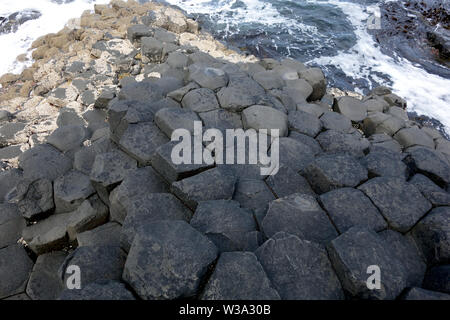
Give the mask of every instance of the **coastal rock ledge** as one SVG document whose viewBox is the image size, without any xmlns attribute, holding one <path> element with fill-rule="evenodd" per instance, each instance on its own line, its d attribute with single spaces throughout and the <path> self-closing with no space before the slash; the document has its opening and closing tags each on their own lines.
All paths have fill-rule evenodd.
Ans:
<svg viewBox="0 0 450 320">
<path fill-rule="evenodd" d="M 110 5 L 95 5 L 95 12 L 85 12 L 80 19 L 72 19 L 62 31 L 37 39 L 32 46 L 33 65 L 18 75 L 6 74 L 0 80 L 0 299 L 419 299 L 450 299 L 450 142 L 437 131 L 408 120 L 406 101 L 383 86 L 375 89 L 368 96 L 333 95 L 320 68 L 312 68 L 294 60 L 259 59 L 229 50 L 176 9 L 157 3 L 111 1 Z M 204 128 L 231 129 L 280 129 L 280 170 L 273 176 L 260 176 L 260 165 L 174 164 L 171 160 L 171 133 L 178 128 L 193 130 L 195 121 L 201 121 Z M 369 267 L 381 269 L 380 289 L 368 289 Z M 76 265 L 81 273 L 81 289 L 70 290 L 67 285 Z"/>
</svg>

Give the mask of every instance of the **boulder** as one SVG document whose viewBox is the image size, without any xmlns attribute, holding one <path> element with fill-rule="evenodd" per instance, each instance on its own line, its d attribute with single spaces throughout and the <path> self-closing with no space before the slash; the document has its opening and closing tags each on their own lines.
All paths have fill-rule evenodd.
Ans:
<svg viewBox="0 0 450 320">
<path fill-rule="evenodd" d="M 306 168 L 314 159 L 314 153 L 311 148 L 307 145 L 296 140 L 292 138 L 286 138 L 279 138 L 279 158 L 280 166 L 286 166 L 291 167 L 294 171 L 298 172 Z"/>
<path fill-rule="evenodd" d="M 211 89 L 203 88 L 195 89 L 187 93 L 183 98 L 181 102 L 184 109 L 185 108 L 197 112 L 206 112 L 214 110 L 220 107 L 215 94 Z"/>
<path fill-rule="evenodd" d="M 216 90 L 227 85 L 228 81 L 228 76 L 223 70 L 215 68 L 209 67 L 204 67 L 200 65 L 191 65 L 190 67 L 189 80 L 195 82 L 203 88 L 207 88 L 212 90 Z"/>
<path fill-rule="evenodd" d="M 427 176 L 441 187 L 446 187 L 450 182 L 450 165 L 443 159 L 442 155 L 435 151 L 429 149 L 427 148 L 419 147 L 408 151 L 409 155 L 406 160 L 409 165 L 418 172 L 423 174 Z"/>
<path fill-rule="evenodd" d="M 82 288 L 86 287 L 89 283 L 108 280 L 115 280 L 119 281 L 121 278 L 126 258 L 125 254 L 119 247 L 111 246 L 85 246 L 83 247 L 79 247 L 69 254 L 59 269 L 58 274 L 65 288 L 67 288 L 67 283 L 73 271 L 67 269 L 71 266 L 78 266 L 80 271 L 81 285 Z"/>
<path fill-rule="evenodd" d="M 327 81 L 324 75 L 322 70 L 319 68 L 309 68 L 307 69 L 301 70 L 298 72 L 300 78 L 304 79 L 311 85 L 313 89 L 313 93 L 309 97 L 309 101 L 315 101 L 320 100 L 326 93 Z"/>
<path fill-rule="evenodd" d="M 338 279 L 328 258 L 325 249 L 320 245 L 304 240 L 302 240 L 295 236 L 280 232 L 264 243 L 255 253 L 270 280 L 282 299 L 287 300 L 340 300 L 344 299 L 344 294 Z"/>
<path fill-rule="evenodd" d="M 338 234 L 328 218 L 326 213 L 320 206 L 313 196 L 304 194 L 292 194 L 290 196 L 272 201 L 269 205 L 268 211 L 262 222 L 262 230 L 267 237 L 271 237 L 280 232 L 285 232 L 296 236 L 301 239 L 323 244 L 328 242 L 338 236 Z"/>
<path fill-rule="evenodd" d="M 76 170 L 72 170 L 55 180 L 54 185 L 54 198 L 56 210 L 56 213 L 61 213 L 74 211 L 81 203 L 95 192 L 95 191 L 91 184 L 89 176 L 86 175 Z"/>
<path fill-rule="evenodd" d="M 48 136 L 47 141 L 50 145 L 52 145 L 58 149 L 62 152 L 65 152 L 71 150 L 76 149 L 81 147 L 83 142 L 87 139 L 87 132 L 85 126 L 75 125 L 70 125 L 57 128 L 52 134 Z"/>
<path fill-rule="evenodd" d="M 46 213 L 54 208 L 53 189 L 51 181 L 44 179 L 40 179 L 33 182 L 25 179 L 18 184 L 16 188 L 17 195 L 16 198 L 19 210 L 22 214 L 24 218 L 28 219 L 32 219 L 43 213 Z"/>
<path fill-rule="evenodd" d="M 133 202 L 133 198 L 143 196 L 152 193 L 164 193 L 169 191 L 169 187 L 165 180 L 155 172 L 152 167 L 144 167 L 129 171 L 120 185 L 111 192 L 109 200 L 110 200 L 110 212 L 111 220 L 116 221 L 122 224 L 125 219 L 127 210 Z"/>
<path fill-rule="evenodd" d="M 352 127 L 352 123 L 350 119 L 345 116 L 341 114 L 336 112 L 332 112 L 328 111 L 329 112 L 324 112 L 322 116 L 321 115 L 320 120 L 324 129 L 329 130 L 333 130 L 341 132 L 348 133 Z"/>
<path fill-rule="evenodd" d="M 12 245 L 16 244 L 21 237 L 22 230 L 26 227 L 26 222 L 21 213 L 18 209 L 17 205 L 13 204 L 5 203 L 0 203 L 0 248 L 3 248 Z"/>
<path fill-rule="evenodd" d="M 10 169 L 5 171 L 0 171 L 0 202 L 3 202 L 6 197 L 10 192 L 11 190 L 15 188 L 22 178 L 23 174 L 21 170 L 13 168 Z"/>
<path fill-rule="evenodd" d="M 421 253 L 411 237 L 402 235 L 402 234 L 392 230 L 385 230 L 379 233 L 379 235 L 385 242 L 386 244 L 402 263 L 404 267 L 404 272 L 406 275 L 408 286 L 416 286 L 421 285 L 423 280 L 426 269 L 426 264 Z"/>
<path fill-rule="evenodd" d="M 227 129 L 232 129 L 243 128 L 241 117 L 239 114 L 222 109 L 218 109 L 212 111 L 199 113 L 199 116 L 204 124 L 205 128 L 212 128 L 217 129 L 223 131 Z"/>
<path fill-rule="evenodd" d="M 27 285 L 26 292 L 29 297 L 33 300 L 55 300 L 64 288 L 58 276 L 58 271 L 65 259 L 67 255 L 65 252 L 59 251 L 49 253 L 38 256 Z"/>
<path fill-rule="evenodd" d="M 77 234 L 94 228 L 105 223 L 107 221 L 109 214 L 108 209 L 98 197 L 97 194 L 89 199 L 84 201 L 75 211 L 71 213 L 70 218 L 67 225 L 67 230 L 68 236 L 70 241 L 74 241 L 77 237 Z"/>
<path fill-rule="evenodd" d="M 119 146 L 128 154 L 135 159 L 142 165 L 148 165 L 157 148 L 168 141 L 167 137 L 163 134 L 155 124 L 151 122 L 143 122 L 135 124 L 130 124 L 119 140 Z"/>
<path fill-rule="evenodd" d="M 90 179 L 94 182 L 103 186 L 106 187 L 117 184 L 123 180 L 129 171 L 136 169 L 137 164 L 135 160 L 131 158 L 124 153 L 118 150 L 113 150 L 113 151 L 97 155 L 94 162 L 90 176 Z"/>
<path fill-rule="evenodd" d="M 73 290 L 67 289 L 62 292 L 58 298 L 58 300 L 81 300 L 94 301 L 105 300 L 109 301 L 114 300 L 135 300 L 133 295 L 126 287 L 123 283 L 113 280 L 109 281 L 98 281 L 90 283 L 83 287 L 79 290 Z"/>
<path fill-rule="evenodd" d="M 0 147 L 4 147 L 12 144 L 16 144 L 23 143 L 27 142 L 28 138 L 25 131 L 26 124 L 18 122 L 5 122 L 0 127 Z"/>
<path fill-rule="evenodd" d="M 403 155 L 394 151 L 389 150 L 384 148 L 371 148 L 370 152 L 367 156 L 363 158 L 362 162 L 366 167 L 369 173 L 369 176 L 398 177 L 406 179 L 408 175 L 407 165 L 402 161 Z"/>
<path fill-rule="evenodd" d="M 127 208 L 127 214 L 123 223 L 120 239 L 121 247 L 128 252 L 135 236 L 137 234 L 144 228 L 144 229 L 150 224 L 159 220 L 181 220 L 190 221 L 192 214 L 183 204 L 183 203 L 170 193 L 152 193 L 133 198 L 133 202 Z M 164 207 L 164 211 L 160 209 Z"/>
<path fill-rule="evenodd" d="M 170 138 L 171 138 L 173 131 L 177 129 L 183 129 L 187 130 L 192 133 L 194 132 L 194 121 L 201 121 L 195 112 L 190 110 L 179 108 L 165 108 L 158 111 L 155 115 L 155 122 L 162 132 L 166 134 Z"/>
<path fill-rule="evenodd" d="M 264 89 L 268 90 L 281 88 L 284 84 L 283 80 L 277 72 L 270 70 L 266 70 L 268 71 L 264 71 L 258 72 L 253 75 L 253 79 L 259 83 Z"/>
<path fill-rule="evenodd" d="M 275 199 L 275 197 L 268 187 L 265 182 L 261 180 L 251 179 L 246 179 L 240 178 L 236 185 L 236 189 L 233 196 L 233 200 L 235 200 L 239 202 L 243 208 L 254 210 L 260 208 L 266 208 L 269 202 Z"/>
<path fill-rule="evenodd" d="M 138 25 L 133 25 L 128 28 L 127 33 L 127 38 L 132 42 L 138 40 L 143 37 L 149 37 L 153 35 L 153 33 L 151 29 L 147 26 L 143 24 L 136 24 Z"/>
<path fill-rule="evenodd" d="M 250 106 L 255 105 L 260 101 L 261 97 L 265 95 L 264 89 L 255 81 L 246 75 L 230 75 L 230 81 L 228 86 L 221 89 L 217 94 L 218 99 L 221 107 L 229 111 L 239 112 Z"/>
<path fill-rule="evenodd" d="M 355 132 L 351 134 L 337 131 L 333 130 L 328 130 L 319 134 L 316 138 L 323 150 L 327 153 L 344 153 L 358 157 L 364 156 L 366 151 L 370 148 L 370 142 L 365 138 L 358 132 Z"/>
<path fill-rule="evenodd" d="M 291 131 L 288 137 L 293 139 L 309 147 L 312 151 L 315 156 L 319 154 L 323 151 L 319 143 L 313 138 L 307 135 L 303 134 L 293 131 Z"/>
<path fill-rule="evenodd" d="M 291 131 L 295 131 L 309 136 L 314 137 L 321 131 L 322 127 L 322 123 L 318 118 L 313 115 L 306 112 L 300 111 L 293 111 L 289 113 L 288 118 L 289 128 Z"/>
<path fill-rule="evenodd" d="M 288 119 L 286 114 L 268 106 L 256 105 L 243 110 L 242 117 L 243 124 L 246 129 L 252 128 L 256 130 L 264 129 L 268 129 L 268 134 L 272 134 L 270 129 L 279 129 L 279 137 L 287 136 L 288 132 Z"/>
<path fill-rule="evenodd" d="M 120 246 L 120 242 L 121 226 L 117 223 L 113 222 L 109 222 L 90 230 L 79 233 L 77 233 L 77 243 L 79 247 L 86 246 Z"/>
<path fill-rule="evenodd" d="M 450 222 L 449 224 L 450 216 L 450 207 L 440 207 L 434 209 L 412 229 L 411 234 L 426 258 L 428 265 L 447 263 L 450 261 Z"/>
<path fill-rule="evenodd" d="M 274 288 L 256 257 L 252 252 L 226 252 L 221 255 L 213 272 L 202 294 L 201 298 L 205 300 L 279 300 L 280 296 Z"/>
<path fill-rule="evenodd" d="M 207 236 L 216 246 L 220 252 L 244 250 L 247 244 L 247 233 L 256 231 L 257 227 L 252 212 L 241 207 L 237 201 L 225 200 L 208 201 L 200 202 L 190 223 L 190 225 Z"/>
<path fill-rule="evenodd" d="M 186 163 L 175 164 L 172 158 L 172 153 L 175 147 L 179 142 L 175 141 L 171 141 L 159 147 L 156 151 L 151 160 L 152 165 L 155 170 L 159 173 L 170 183 L 190 177 L 195 175 L 212 167 L 212 165 L 208 165 L 203 160 L 201 164 L 193 164 L 195 147 L 191 147 L 191 157 L 192 163 L 184 164 Z"/>
<path fill-rule="evenodd" d="M 220 168 L 215 168 L 203 172 L 197 175 L 173 183 L 171 189 L 172 192 L 184 202 L 187 206 L 193 210 L 196 208 L 199 201 L 216 200 L 231 200 L 234 193 L 236 181 L 236 177 L 227 170 Z"/>
<path fill-rule="evenodd" d="M 433 206 L 450 206 L 450 193 L 446 192 L 446 191 L 435 184 L 427 177 L 421 174 L 417 174 L 413 176 L 409 182 L 415 185 L 419 191 L 423 194 L 425 198 L 431 202 Z"/>
<path fill-rule="evenodd" d="M 434 149 L 435 145 L 433 139 L 427 135 L 424 131 L 421 130 L 417 127 L 411 127 L 409 128 L 404 128 L 399 131 L 394 135 L 394 139 L 396 140 L 405 148 L 418 145 L 418 146 L 422 146 Z"/>
<path fill-rule="evenodd" d="M 318 157 L 304 169 L 304 174 L 315 192 L 321 194 L 336 189 L 346 187 L 355 187 L 364 181 L 368 179 L 368 172 L 357 159 L 349 155 L 341 154 L 337 154 L 333 155 L 323 155 Z"/>
<path fill-rule="evenodd" d="M 401 178 L 389 177 L 379 177 L 371 179 L 357 188 L 366 194 L 380 211 L 387 221 L 391 228 L 400 232 L 406 232 L 412 227 L 431 209 L 431 205 L 428 200 L 424 198 L 418 189 L 413 185 Z"/>
<path fill-rule="evenodd" d="M 387 228 L 387 224 L 378 210 L 366 196 L 359 190 L 351 188 L 340 188 L 323 194 L 319 197 L 323 207 L 328 213 L 339 233 L 343 233 L 354 226 L 363 226 L 377 232 Z"/>
<path fill-rule="evenodd" d="M 357 226 L 348 230 L 330 243 L 327 248 L 330 259 L 344 289 L 350 297 L 365 299 L 392 300 L 399 296 L 399 295 L 407 285 L 407 277 L 404 271 L 404 266 L 389 246 L 375 232 L 362 227 Z M 381 273 L 380 289 L 370 290 L 367 284 L 370 276 L 373 272 L 368 271 L 370 266 L 378 266 Z"/>
<path fill-rule="evenodd" d="M 398 142 L 388 135 L 384 133 L 380 134 L 375 134 L 371 135 L 368 139 L 373 146 L 379 148 L 384 148 L 390 150 L 394 152 L 400 153 L 402 152 L 402 148 L 400 144 Z"/>
<path fill-rule="evenodd" d="M 33 180 L 44 178 L 52 181 L 64 174 L 72 168 L 72 161 L 57 150 L 54 147 L 47 144 L 38 145 L 22 153 L 19 158 L 19 166 L 23 171 L 23 177 Z"/>
<path fill-rule="evenodd" d="M 184 221 L 159 221 L 147 226 L 145 233 L 138 234 L 134 240 L 127 258 L 123 274 L 123 278 L 142 299 L 171 299 L 192 297 L 197 294 L 198 288 L 208 268 L 217 256 L 217 249 L 211 241 Z"/>
<path fill-rule="evenodd" d="M 335 106 L 335 110 L 354 122 L 360 122 L 364 120 L 367 116 L 367 107 L 359 100 L 352 97 L 347 96 L 338 98 Z"/>
<path fill-rule="evenodd" d="M 266 180 L 266 182 L 272 192 L 279 198 L 283 198 L 292 194 L 297 193 L 303 194 L 316 195 L 307 181 L 304 177 L 300 175 L 288 166 L 281 166 L 277 174 L 269 176 Z"/>
<path fill-rule="evenodd" d="M 16 244 L 0 249 L 0 299 L 2 299 L 24 292 L 33 267 L 33 262 L 28 256 L 24 248 Z"/>
</svg>

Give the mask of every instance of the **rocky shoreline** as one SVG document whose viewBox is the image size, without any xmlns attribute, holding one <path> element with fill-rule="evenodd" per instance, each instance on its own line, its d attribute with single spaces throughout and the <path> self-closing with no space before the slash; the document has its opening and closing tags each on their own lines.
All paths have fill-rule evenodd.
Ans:
<svg viewBox="0 0 450 320">
<path fill-rule="evenodd" d="M 179 11 L 161 4 L 113 0 L 110 5 L 96 5 L 94 13 L 86 12 L 56 34 L 44 36 L 33 43 L 34 64 L 20 75 L 6 74 L 0 80 L 0 299 L 252 299 L 450 299 L 450 142 L 436 130 L 409 120 L 406 101 L 383 86 L 364 96 L 329 88 L 320 68 L 312 68 L 294 60 L 258 59 L 227 49 Z M 173 164 L 171 134 L 180 127 L 192 132 L 195 121 L 201 121 L 204 128 L 231 129 L 279 129 L 280 171 L 275 175 L 261 176 L 260 165 L 205 164 Z M 368 267 L 376 265 L 382 270 L 380 289 L 370 290 L 366 284 Z M 67 286 L 74 265 L 81 271 L 82 287 L 71 291 Z"/>
</svg>

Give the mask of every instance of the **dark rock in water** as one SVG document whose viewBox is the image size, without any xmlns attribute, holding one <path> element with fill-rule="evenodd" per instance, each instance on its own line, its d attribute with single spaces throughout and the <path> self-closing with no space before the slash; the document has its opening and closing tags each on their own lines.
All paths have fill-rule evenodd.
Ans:
<svg viewBox="0 0 450 320">
<path fill-rule="evenodd" d="M 429 72 L 446 77 L 450 77 L 450 71 L 448 67 L 450 64 L 449 56 L 450 40 L 450 9 L 449 5 L 442 1 L 438 1 L 428 0 L 424 1 L 414 0 L 406 1 L 393 1 L 381 4 L 381 24 L 382 28 L 378 30 L 373 30 L 374 36 L 384 52 L 393 57 L 395 53 L 414 63 L 418 63 Z"/>
<path fill-rule="evenodd" d="M 0 34 L 15 32 L 18 30 L 19 26 L 27 21 L 37 19 L 42 15 L 38 10 L 27 9 L 19 12 L 15 12 L 9 15 L 4 17 L 0 17 Z"/>
</svg>

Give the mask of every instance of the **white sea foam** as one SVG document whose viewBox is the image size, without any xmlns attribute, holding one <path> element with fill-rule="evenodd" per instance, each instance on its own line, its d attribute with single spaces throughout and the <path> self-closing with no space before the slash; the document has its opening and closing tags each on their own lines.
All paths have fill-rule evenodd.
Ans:
<svg viewBox="0 0 450 320">
<path fill-rule="evenodd" d="M 109 0 L 76 0 L 70 3 L 62 4 L 58 4 L 49 0 L 0 0 L 0 16 L 6 16 L 15 12 L 31 9 L 38 10 L 43 15 L 35 20 L 29 20 L 20 26 L 16 33 L 0 34 L 0 43 L 2 50 L 0 50 L 0 75 L 9 72 L 18 73 L 22 70 L 25 64 L 17 62 L 16 57 L 21 54 L 26 53 L 33 41 L 43 35 L 56 32 L 62 29 L 69 19 L 78 17 L 86 10 L 92 10 L 94 3 L 109 3 Z"/>
</svg>

